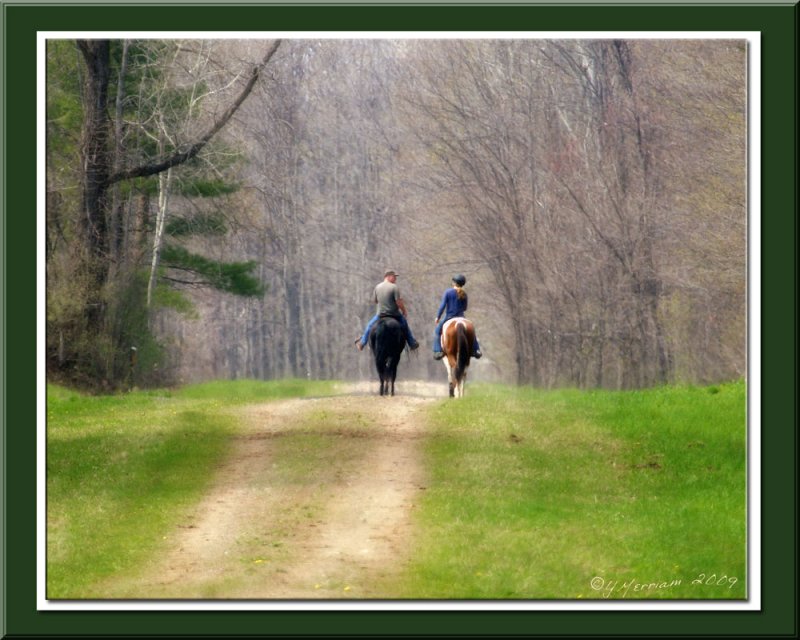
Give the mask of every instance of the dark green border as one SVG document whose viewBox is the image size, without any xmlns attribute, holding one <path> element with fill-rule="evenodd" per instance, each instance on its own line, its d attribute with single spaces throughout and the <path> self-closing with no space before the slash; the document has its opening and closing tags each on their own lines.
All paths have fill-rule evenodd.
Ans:
<svg viewBox="0 0 800 640">
<path fill-rule="evenodd" d="M 797 635 L 794 606 L 796 594 L 795 426 L 795 356 L 796 70 L 795 66 L 797 6 L 732 5 L 680 6 L 533 6 L 230 6 L 194 5 L 102 6 L 34 5 L 3 5 L 5 244 L 4 248 L 5 300 L 4 423 L 7 451 L 5 466 L 6 499 L 4 631 L 9 637 L 27 635 L 411 635 L 709 635 L 742 636 Z M 760 31 L 762 35 L 762 336 L 750 336 L 761 344 L 762 370 L 763 611 L 759 613 L 683 612 L 307 612 L 113 612 L 36 612 L 36 414 L 35 410 L 36 238 L 36 30 L 153 30 L 507 30 Z"/>
</svg>

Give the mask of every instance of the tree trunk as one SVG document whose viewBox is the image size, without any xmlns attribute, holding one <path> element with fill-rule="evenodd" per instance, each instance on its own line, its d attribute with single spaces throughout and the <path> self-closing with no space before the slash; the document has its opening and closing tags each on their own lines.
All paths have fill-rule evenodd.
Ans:
<svg viewBox="0 0 800 640">
<path fill-rule="evenodd" d="M 87 315 L 91 326 L 99 327 L 102 319 L 101 290 L 106 281 L 108 270 L 107 188 L 111 165 L 109 146 L 108 90 L 110 75 L 110 45 L 108 40 L 79 40 L 78 45 L 87 66 L 87 72 L 84 77 L 83 90 L 84 107 L 81 140 L 82 181 L 81 188 L 82 229 L 87 253 L 86 258 L 92 282 L 92 290 L 89 296 Z"/>
<path fill-rule="evenodd" d="M 121 169 L 124 151 L 123 142 L 123 119 L 125 92 L 125 78 L 127 74 L 129 40 L 123 40 L 122 58 L 118 77 L 115 104 L 114 139 L 114 148 L 113 169 L 116 173 Z M 123 261 L 125 234 L 125 218 L 124 211 L 125 203 L 121 197 L 119 183 L 115 183 L 112 190 L 111 220 L 110 231 L 113 260 L 118 265 L 122 265 Z"/>
<path fill-rule="evenodd" d="M 161 252 L 171 184 L 172 173 L 172 169 L 168 169 L 167 171 L 159 175 L 159 190 L 158 207 L 156 225 L 153 242 L 150 273 L 148 282 L 146 304 L 149 309 L 152 305 L 152 297 L 156 282 Z"/>
</svg>

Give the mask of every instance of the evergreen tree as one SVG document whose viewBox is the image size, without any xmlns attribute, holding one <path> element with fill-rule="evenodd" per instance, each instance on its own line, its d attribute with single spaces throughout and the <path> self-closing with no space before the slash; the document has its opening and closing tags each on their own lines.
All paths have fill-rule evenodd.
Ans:
<svg viewBox="0 0 800 640">
<path fill-rule="evenodd" d="M 192 42 L 189 48 L 179 42 L 86 40 L 77 42 L 55 41 L 48 42 L 48 191 L 47 208 L 48 230 L 48 363 L 50 370 L 79 382 L 117 386 L 130 376 L 130 348 L 136 346 L 139 364 L 154 372 L 161 353 L 148 328 L 151 297 L 155 286 L 185 285 L 206 286 L 245 296 L 259 295 L 263 289 L 251 274 L 255 263 L 218 261 L 189 249 L 192 235 L 227 232 L 223 218 L 210 206 L 191 216 L 187 204 L 194 199 L 211 200 L 235 192 L 238 186 L 224 176 L 237 157 L 219 145 L 215 154 L 212 141 L 251 92 L 261 72 L 280 44 L 273 42 L 260 64 L 254 65 L 246 83 L 222 114 L 211 119 L 202 107 L 214 94 L 204 73 L 210 58 L 202 43 Z M 227 160 L 214 166 L 207 161 L 222 150 Z M 158 295 L 155 302 L 175 304 L 175 295 Z M 178 211 L 167 226 L 172 207 Z"/>
</svg>

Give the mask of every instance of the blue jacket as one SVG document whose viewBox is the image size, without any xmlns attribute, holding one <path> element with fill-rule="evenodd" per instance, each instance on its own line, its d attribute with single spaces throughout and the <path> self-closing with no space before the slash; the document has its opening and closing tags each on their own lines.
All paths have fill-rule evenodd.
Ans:
<svg viewBox="0 0 800 640">
<path fill-rule="evenodd" d="M 439 308 L 435 316 L 441 320 L 447 320 L 454 317 L 463 317 L 468 305 L 468 301 L 466 293 L 464 299 L 459 299 L 455 288 L 449 288 L 444 294 Z M 444 318 L 441 317 L 443 312 L 445 312 Z"/>
</svg>

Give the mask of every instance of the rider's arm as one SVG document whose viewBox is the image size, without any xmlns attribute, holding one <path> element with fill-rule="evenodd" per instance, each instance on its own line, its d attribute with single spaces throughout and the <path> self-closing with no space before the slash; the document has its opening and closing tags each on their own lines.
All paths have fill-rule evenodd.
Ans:
<svg viewBox="0 0 800 640">
<path fill-rule="evenodd" d="M 404 302 L 402 298 L 398 298 L 396 302 L 398 307 L 403 315 L 408 316 L 407 311 Z"/>
<path fill-rule="evenodd" d="M 446 307 L 447 297 L 447 292 L 445 292 L 438 310 L 437 311 L 435 319 L 435 323 L 439 324 L 438 323 L 440 318 Z"/>
</svg>

